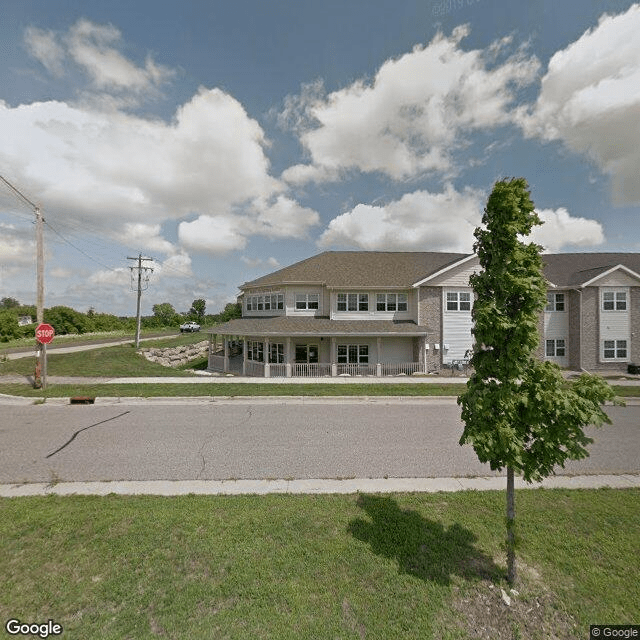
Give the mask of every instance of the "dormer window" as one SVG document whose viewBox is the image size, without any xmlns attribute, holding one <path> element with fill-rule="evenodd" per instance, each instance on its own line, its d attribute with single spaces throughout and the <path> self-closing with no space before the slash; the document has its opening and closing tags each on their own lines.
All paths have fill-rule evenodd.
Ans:
<svg viewBox="0 0 640 640">
<path fill-rule="evenodd" d="M 295 294 L 295 310 L 315 310 L 319 309 L 319 294 L 306 294 Z"/>
<path fill-rule="evenodd" d="M 350 311 L 365 312 L 369 310 L 369 295 L 366 293 L 337 293 L 337 311 Z"/>
</svg>

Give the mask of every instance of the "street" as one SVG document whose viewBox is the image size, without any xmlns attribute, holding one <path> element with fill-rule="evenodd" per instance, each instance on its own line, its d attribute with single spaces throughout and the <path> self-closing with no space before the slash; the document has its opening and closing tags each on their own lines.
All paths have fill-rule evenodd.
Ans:
<svg viewBox="0 0 640 640">
<path fill-rule="evenodd" d="M 479 464 L 471 447 L 457 445 L 463 428 L 455 400 L 354 400 L 347 402 L 308 399 L 290 404 L 271 398 L 263 400 L 205 401 L 177 404 L 141 403 L 86 406 L 58 405 L 3 406 L 0 421 L 0 483 L 129 480 L 261 479 L 423 477 L 456 477 L 493 474 L 487 465 Z M 586 460 L 568 463 L 560 474 L 638 473 L 640 465 L 640 405 L 607 408 L 615 424 L 586 432 L 596 439 Z"/>
</svg>

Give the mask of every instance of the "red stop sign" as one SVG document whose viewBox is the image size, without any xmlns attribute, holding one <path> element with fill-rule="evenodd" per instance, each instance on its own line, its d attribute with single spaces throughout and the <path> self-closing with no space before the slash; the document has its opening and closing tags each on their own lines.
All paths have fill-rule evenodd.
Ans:
<svg viewBox="0 0 640 640">
<path fill-rule="evenodd" d="M 55 333 L 54 329 L 50 324 L 43 323 L 38 325 L 35 332 L 35 336 L 37 341 L 42 344 L 46 344 L 51 343 L 54 337 Z"/>
</svg>

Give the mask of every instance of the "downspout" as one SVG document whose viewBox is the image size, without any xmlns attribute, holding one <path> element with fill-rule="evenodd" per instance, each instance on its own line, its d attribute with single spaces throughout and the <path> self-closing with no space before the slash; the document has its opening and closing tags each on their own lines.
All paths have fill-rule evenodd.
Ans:
<svg viewBox="0 0 640 640">
<path fill-rule="evenodd" d="M 579 355 L 578 366 L 579 370 L 588 374 L 587 370 L 582 367 L 583 334 L 583 289 L 581 288 L 573 289 L 579 293 L 579 350 L 578 357 Z"/>
</svg>

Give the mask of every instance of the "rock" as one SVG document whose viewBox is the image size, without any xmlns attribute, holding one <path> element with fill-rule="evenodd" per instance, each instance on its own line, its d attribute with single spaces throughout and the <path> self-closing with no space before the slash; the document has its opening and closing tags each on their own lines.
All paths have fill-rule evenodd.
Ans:
<svg viewBox="0 0 640 640">
<path fill-rule="evenodd" d="M 511 599 L 504 590 L 505 589 L 501 589 L 501 593 L 502 599 L 508 607 L 509 606 L 511 605 Z"/>
</svg>

